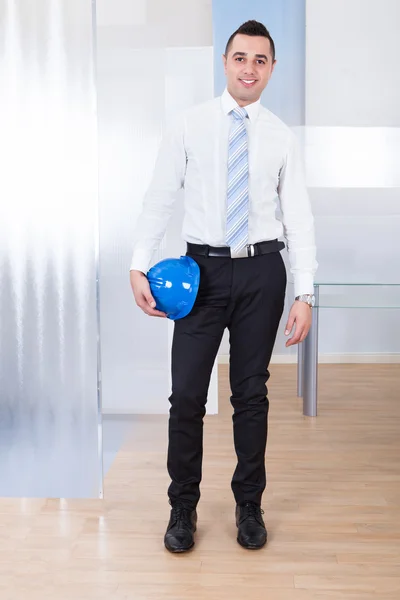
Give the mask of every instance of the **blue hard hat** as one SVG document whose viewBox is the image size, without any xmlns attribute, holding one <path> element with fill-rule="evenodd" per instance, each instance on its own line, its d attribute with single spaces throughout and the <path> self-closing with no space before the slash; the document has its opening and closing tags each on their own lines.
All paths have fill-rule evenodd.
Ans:
<svg viewBox="0 0 400 600">
<path fill-rule="evenodd" d="M 192 309 L 198 292 L 200 280 L 200 270 L 198 264 L 190 257 L 184 255 L 179 258 L 170 258 L 162 260 L 155 265 L 148 271 L 147 276 L 152 294 L 156 303 L 157 310 L 164 312 L 172 320 L 178 320 L 188 315 Z"/>
</svg>

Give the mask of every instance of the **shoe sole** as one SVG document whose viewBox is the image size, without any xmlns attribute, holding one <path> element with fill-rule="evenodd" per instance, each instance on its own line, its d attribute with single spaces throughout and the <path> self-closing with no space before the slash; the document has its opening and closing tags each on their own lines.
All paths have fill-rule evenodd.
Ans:
<svg viewBox="0 0 400 600">
<path fill-rule="evenodd" d="M 193 548 L 195 544 L 193 541 L 193 543 L 190 547 L 183 549 L 172 549 L 168 548 L 165 544 L 165 548 L 171 553 L 177 554 L 184 553 L 188 552 L 193 549 Z"/>
<path fill-rule="evenodd" d="M 246 549 L 255 550 L 256 550 L 263 548 L 267 543 L 267 539 L 262 545 L 251 545 L 243 544 L 237 537 L 237 541 L 240 546 Z"/>
</svg>

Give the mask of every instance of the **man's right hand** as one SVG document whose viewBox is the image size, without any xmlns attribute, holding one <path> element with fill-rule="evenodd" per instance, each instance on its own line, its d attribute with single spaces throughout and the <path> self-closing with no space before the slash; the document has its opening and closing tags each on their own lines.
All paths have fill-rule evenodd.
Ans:
<svg viewBox="0 0 400 600">
<path fill-rule="evenodd" d="M 156 303 L 152 296 L 148 280 L 145 274 L 140 271 L 132 270 L 130 273 L 130 281 L 136 303 L 147 315 L 157 317 L 166 318 L 166 314 L 155 309 Z"/>
</svg>

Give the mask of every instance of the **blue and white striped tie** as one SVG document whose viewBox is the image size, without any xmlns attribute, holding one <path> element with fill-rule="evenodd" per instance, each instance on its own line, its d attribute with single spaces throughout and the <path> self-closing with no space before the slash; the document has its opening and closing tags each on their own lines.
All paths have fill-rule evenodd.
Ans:
<svg viewBox="0 0 400 600">
<path fill-rule="evenodd" d="M 247 246 L 248 240 L 248 154 L 246 125 L 244 120 L 247 116 L 246 110 L 240 107 L 236 107 L 232 112 L 233 117 L 229 140 L 228 163 L 227 213 L 227 230 L 226 239 L 227 245 L 231 247 L 231 251 L 236 252 Z"/>
</svg>

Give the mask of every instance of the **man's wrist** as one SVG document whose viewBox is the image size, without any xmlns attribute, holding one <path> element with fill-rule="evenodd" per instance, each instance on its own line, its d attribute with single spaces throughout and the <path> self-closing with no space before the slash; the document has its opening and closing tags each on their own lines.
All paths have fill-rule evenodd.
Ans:
<svg viewBox="0 0 400 600">
<path fill-rule="evenodd" d="M 311 309 L 315 304 L 315 296 L 312 294 L 303 294 L 295 297 L 295 301 L 303 302 L 307 304 Z"/>
</svg>

